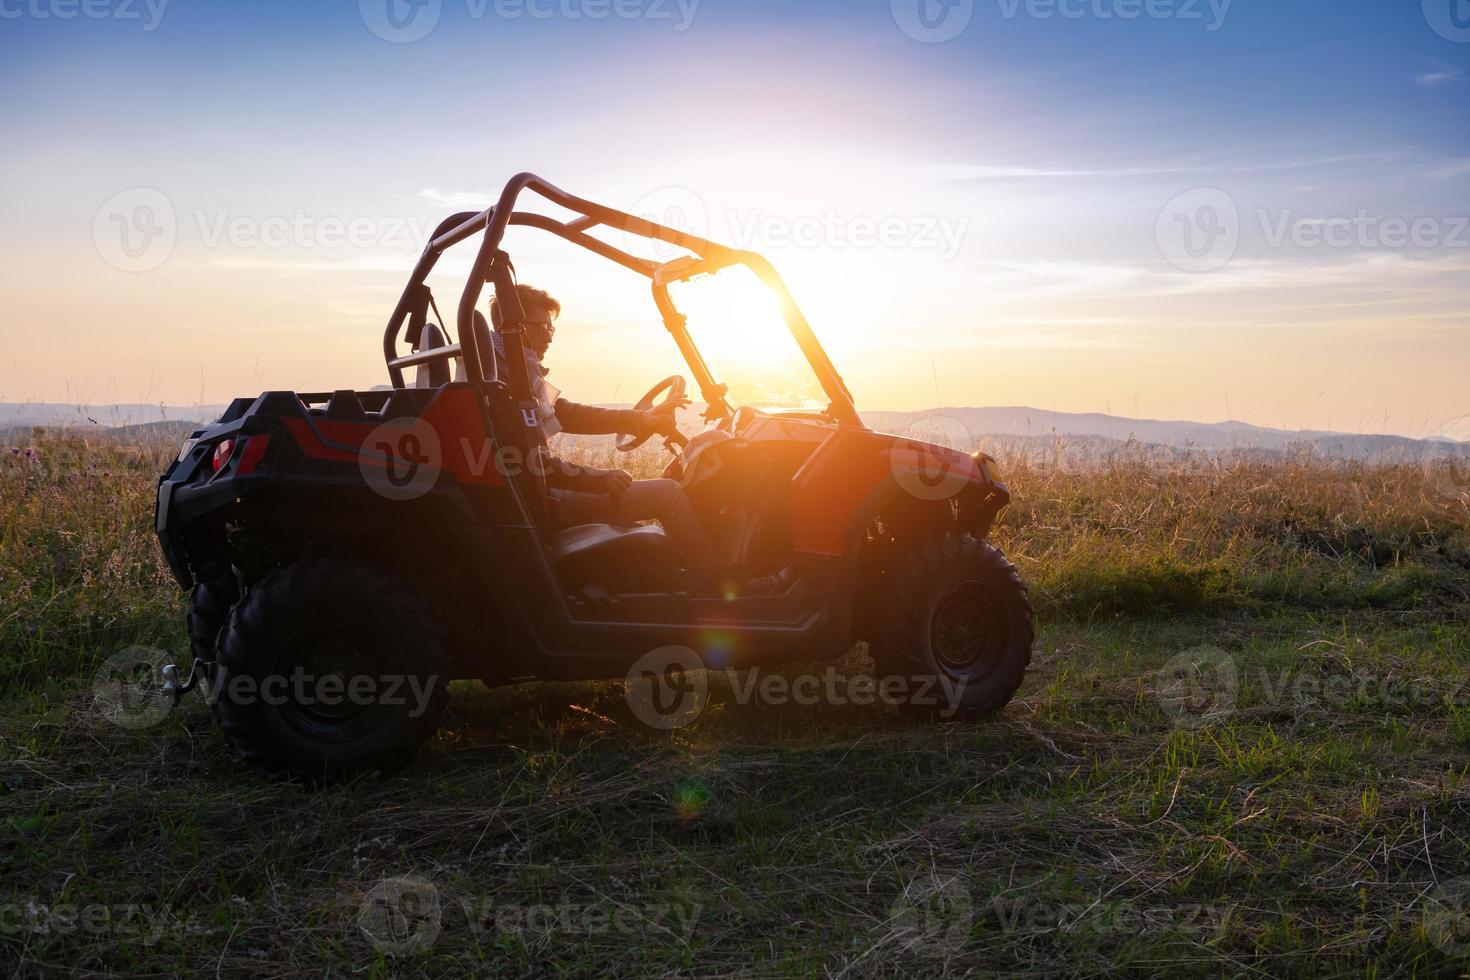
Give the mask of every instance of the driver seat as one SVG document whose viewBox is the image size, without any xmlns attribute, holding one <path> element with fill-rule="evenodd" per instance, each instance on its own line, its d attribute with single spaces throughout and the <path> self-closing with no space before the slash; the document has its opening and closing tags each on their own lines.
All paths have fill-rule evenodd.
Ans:
<svg viewBox="0 0 1470 980">
<path fill-rule="evenodd" d="M 553 565 L 564 590 L 576 592 L 595 584 L 614 594 L 678 592 L 681 575 L 675 552 L 662 527 L 650 525 L 587 524 L 561 528 L 555 520 L 555 508 L 552 504 L 538 521 Z M 491 329 L 484 315 L 476 310 L 471 324 L 483 363 L 493 358 L 498 379 L 504 384 L 507 375 L 493 342 Z M 498 431 L 514 431 L 522 424 L 513 404 L 502 387 L 498 397 L 492 397 L 490 407 Z M 538 495 L 545 493 L 544 485 L 526 484 L 521 491 Z M 457 360 L 457 381 L 466 380 L 463 359 Z"/>
<path fill-rule="evenodd" d="M 678 591 L 679 569 L 670 543 L 663 529 L 655 525 L 622 526 L 609 524 L 589 524 L 566 528 L 547 535 L 551 560 L 565 589 L 576 591 L 595 583 L 614 593 L 645 593 Z"/>
</svg>

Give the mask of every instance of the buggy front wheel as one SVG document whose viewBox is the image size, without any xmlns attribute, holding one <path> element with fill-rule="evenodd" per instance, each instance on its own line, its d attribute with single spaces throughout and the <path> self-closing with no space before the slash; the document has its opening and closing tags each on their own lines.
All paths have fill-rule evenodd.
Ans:
<svg viewBox="0 0 1470 980">
<path fill-rule="evenodd" d="M 882 607 L 870 647 L 880 675 L 900 675 L 918 684 L 910 689 L 928 692 L 909 706 L 940 717 L 991 715 L 1005 706 L 1019 689 L 1030 661 L 1034 632 L 1034 614 L 1018 572 L 999 550 L 968 535 L 948 533 L 931 538 L 900 558 L 884 577 Z"/>
<path fill-rule="evenodd" d="M 321 560 L 291 565 L 264 578 L 236 605 L 220 635 L 210 698 L 215 717 L 238 757 L 269 778 L 333 779 L 371 770 L 390 771 L 405 765 L 434 733 L 446 704 L 450 669 L 444 630 L 430 608 L 401 581 L 376 569 L 345 561 Z"/>
</svg>

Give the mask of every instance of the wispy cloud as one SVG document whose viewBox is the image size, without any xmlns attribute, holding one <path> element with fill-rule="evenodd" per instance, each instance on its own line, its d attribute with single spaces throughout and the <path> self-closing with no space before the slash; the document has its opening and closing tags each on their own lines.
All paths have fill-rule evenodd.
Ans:
<svg viewBox="0 0 1470 980">
<path fill-rule="evenodd" d="M 326 257 L 312 258 L 280 257 L 260 258 L 237 256 L 217 258 L 204 263 L 215 268 L 239 271 L 256 271 L 298 275 L 325 272 L 377 273 L 382 272 L 402 273 L 412 260 L 405 255 L 387 254 L 338 258 Z"/>
<path fill-rule="evenodd" d="M 499 196 L 498 192 L 482 191 L 462 191 L 442 192 L 434 188 L 425 188 L 420 191 L 418 196 L 438 206 L 459 209 L 469 209 L 482 210 L 492 204 Z"/>
<path fill-rule="evenodd" d="M 1431 171 L 1429 175 L 1433 179 L 1445 180 L 1452 179 L 1470 174 L 1470 158 L 1459 158 L 1448 162 L 1444 165 Z"/>
<path fill-rule="evenodd" d="M 1146 274 L 1146 270 L 1140 267 L 1112 263 L 1040 259 L 1036 260 L 987 260 L 979 264 L 980 271 L 972 281 L 990 292 L 994 298 L 1013 300 L 1028 296 L 1054 296 L 1064 293 L 1111 291 Z"/>
<path fill-rule="evenodd" d="M 1459 68 L 1440 64 L 1436 66 L 1436 70 L 1416 76 L 1415 82 L 1422 86 L 1433 89 L 1464 79 L 1464 71 Z"/>
<path fill-rule="evenodd" d="M 1362 163 L 1383 164 L 1398 159 L 1400 154 L 1389 152 L 1365 152 L 1317 158 L 1241 163 L 1184 163 L 1161 166 L 1097 168 L 1085 169 L 995 164 L 948 164 L 931 166 L 923 169 L 924 176 L 941 181 L 979 181 L 999 179 L 1088 178 L 1123 178 L 1204 174 L 1246 174 L 1329 166 L 1344 163 Z"/>
<path fill-rule="evenodd" d="M 1352 257 L 1328 261 L 1305 261 L 1297 259 L 1236 259 L 1220 271 L 1206 275 L 1167 273 L 1157 278 L 1165 284 L 1159 295 L 1178 295 L 1240 291 L 1264 295 L 1270 290 L 1335 289 L 1351 288 L 1371 292 L 1393 292 L 1402 299 L 1405 290 L 1418 287 L 1444 286 L 1446 281 L 1455 282 L 1470 270 L 1470 257 L 1456 255 L 1436 256 L 1409 256 L 1400 254 L 1361 253 Z"/>
</svg>

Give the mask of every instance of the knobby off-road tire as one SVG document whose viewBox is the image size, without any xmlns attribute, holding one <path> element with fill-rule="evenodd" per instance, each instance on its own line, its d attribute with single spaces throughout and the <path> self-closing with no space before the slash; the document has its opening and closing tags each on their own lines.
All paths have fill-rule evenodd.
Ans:
<svg viewBox="0 0 1470 980">
<path fill-rule="evenodd" d="M 450 673 L 445 631 L 429 607 L 402 582 L 374 568 L 336 560 L 306 561 L 272 573 L 258 583 L 234 607 L 218 641 L 215 683 L 210 696 L 212 710 L 235 755 L 269 779 L 334 780 L 369 771 L 389 772 L 406 765 L 435 732 L 447 702 Z M 371 680 L 371 694 L 350 695 L 355 679 L 366 691 Z M 263 687 L 270 677 L 273 690 Z"/>
<path fill-rule="evenodd" d="M 201 672 L 206 686 L 212 691 L 214 682 L 217 644 L 220 632 L 226 623 L 231 609 L 239 597 L 239 588 L 234 575 L 230 573 L 213 580 L 197 584 L 192 590 L 186 622 L 191 654 L 195 662 L 195 669 Z"/>
<path fill-rule="evenodd" d="M 899 559 L 886 577 L 881 616 L 870 649 L 880 676 L 938 679 L 930 688 L 929 704 L 915 702 L 907 705 L 922 715 L 944 718 L 980 717 L 1000 711 L 1019 689 L 1030 661 L 1034 632 L 1034 614 L 1018 572 L 999 550 L 970 536 L 948 533 L 930 538 Z"/>
</svg>

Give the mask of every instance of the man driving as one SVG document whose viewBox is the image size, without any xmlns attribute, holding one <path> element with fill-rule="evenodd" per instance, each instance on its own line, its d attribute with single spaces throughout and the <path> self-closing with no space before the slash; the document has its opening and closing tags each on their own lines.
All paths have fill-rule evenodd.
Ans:
<svg viewBox="0 0 1470 980">
<path fill-rule="evenodd" d="M 678 483 L 668 479 L 636 480 L 624 469 L 605 470 L 575 464 L 548 453 L 546 478 L 555 521 L 565 527 L 596 523 L 630 524 L 656 519 L 684 559 L 699 592 L 714 593 L 723 591 L 729 572 Z M 541 363 L 552 341 L 562 304 L 546 292 L 521 283 L 515 288 L 526 318 L 522 333 L 533 394 L 537 400 L 542 442 L 558 431 L 582 435 L 632 434 L 644 437 L 674 432 L 677 409 L 690 403 L 688 397 L 672 398 L 647 410 L 602 408 L 569 401 L 545 379 L 549 370 Z M 506 377 L 502 314 L 496 299 L 491 298 L 490 315 L 499 376 Z M 748 594 L 760 584 L 753 582 L 744 590 Z"/>
</svg>

